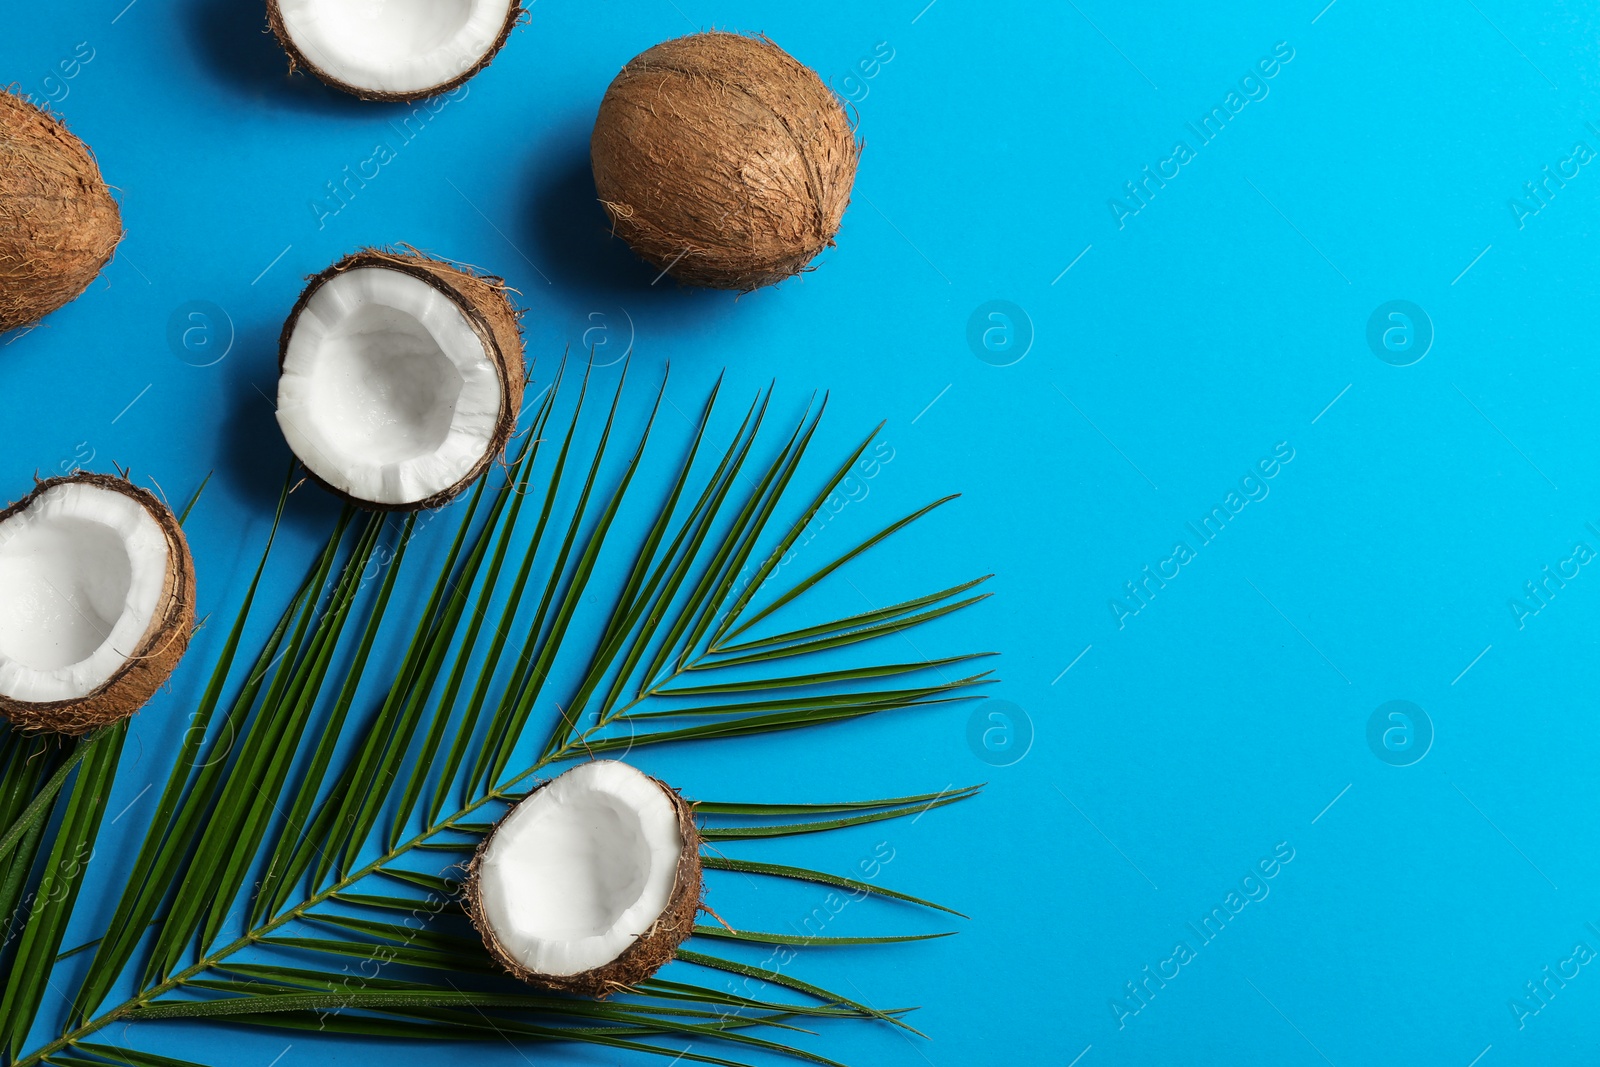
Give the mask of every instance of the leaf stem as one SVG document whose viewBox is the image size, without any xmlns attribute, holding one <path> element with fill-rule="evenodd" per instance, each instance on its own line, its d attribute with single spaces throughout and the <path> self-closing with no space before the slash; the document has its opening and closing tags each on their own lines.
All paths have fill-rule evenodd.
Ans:
<svg viewBox="0 0 1600 1067">
<path fill-rule="evenodd" d="M 439 833 L 458 830 L 457 824 L 487 804 L 506 799 L 513 788 L 554 760 L 545 758 L 409 840 L 398 845 L 361 868 L 348 874 L 284 913 L 249 931 L 230 944 L 204 955 L 192 965 L 128 999 L 118 1006 L 63 1033 L 59 1038 L 16 1061 L 13 1067 L 32 1067 L 136 1011 L 149 1006 L 160 997 L 183 987 L 191 980 L 231 956 L 256 944 L 279 928 L 305 915 L 311 909 L 373 874 Z"/>
</svg>

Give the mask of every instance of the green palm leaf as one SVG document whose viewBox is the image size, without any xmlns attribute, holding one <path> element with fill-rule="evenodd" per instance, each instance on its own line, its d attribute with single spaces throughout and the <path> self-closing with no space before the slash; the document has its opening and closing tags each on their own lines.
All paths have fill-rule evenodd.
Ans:
<svg viewBox="0 0 1600 1067">
<path fill-rule="evenodd" d="M 717 431 L 717 385 L 667 478 L 650 479 L 665 378 L 640 430 L 624 430 L 625 371 L 589 445 L 586 377 L 569 405 L 557 379 L 504 473 L 480 483 L 459 509 L 437 568 L 421 587 L 421 610 L 403 611 L 433 515 L 396 524 L 344 513 L 256 654 L 242 657 L 242 636 L 277 568 L 269 542 L 218 659 L 105 935 L 98 939 L 58 1035 L 26 1052 L 55 963 L 82 869 L 50 883 L 68 886 L 62 905 L 29 916 L 0 1006 L 0 1026 L 16 1063 L 178 1063 L 93 1043 L 93 1035 L 115 1022 L 208 1018 L 239 1025 L 437 1039 L 571 1041 L 716 1064 L 753 1051 L 834 1063 L 793 1043 L 802 1020 L 865 1020 L 905 1027 L 900 1010 L 880 1011 L 793 976 L 699 950 L 698 942 L 864 949 L 945 936 L 947 931 L 820 937 L 702 926 L 669 969 L 617 999 L 598 1003 L 536 992 L 497 973 L 437 865 L 464 861 L 505 807 L 570 761 L 661 743 L 714 742 L 976 697 L 990 674 L 949 670 L 987 653 L 826 665 L 771 677 L 756 667 L 874 643 L 976 604 L 975 579 L 844 618 L 802 616 L 826 579 L 953 498 L 917 510 L 765 600 L 802 535 L 877 434 L 868 435 L 797 512 L 788 503 L 817 434 L 827 400 L 809 405 L 770 456 L 763 445 L 773 391 L 756 396 L 730 435 Z M 0 846 L 32 864 L 52 802 L 63 811 L 46 870 L 92 845 L 123 735 L 109 731 L 44 765 L 25 766 L 20 740 L 0 738 Z M 811 834 L 922 814 L 975 796 L 974 786 L 906 797 L 825 804 L 710 802 L 696 806 L 708 842 Z M 957 915 L 920 897 L 827 872 L 711 853 L 704 859 L 710 877 L 759 875 Z M 652 517 L 643 533 L 625 539 L 619 520 L 625 509 Z M 726 990 L 683 980 L 697 968 L 739 983 Z M 764 638 L 752 630 L 781 611 L 798 621 Z"/>
<path fill-rule="evenodd" d="M 60 741 L 46 737 L 27 738 L 8 729 L 5 741 L 5 770 L 0 782 L 0 824 L 9 827 L 0 837 L 0 861 L 8 858 L 26 836 L 43 822 L 67 778 L 88 753 L 89 749 L 105 736 L 101 730 L 72 745 L 69 753 L 64 752 Z"/>
<path fill-rule="evenodd" d="M 703 866 L 708 869 L 770 876 L 846 889 L 864 895 L 875 895 L 898 900 L 966 918 L 963 914 L 945 906 L 911 895 L 890 890 L 872 883 L 793 866 L 734 859 L 711 855 L 703 858 Z"/>
</svg>

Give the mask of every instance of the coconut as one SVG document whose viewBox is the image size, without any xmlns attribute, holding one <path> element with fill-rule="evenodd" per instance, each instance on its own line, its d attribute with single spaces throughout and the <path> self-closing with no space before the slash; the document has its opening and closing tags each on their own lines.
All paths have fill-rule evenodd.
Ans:
<svg viewBox="0 0 1600 1067">
<path fill-rule="evenodd" d="M 78 735 L 134 714 L 166 682 L 186 650 L 194 625 L 195 580 L 192 558 L 175 515 L 152 494 L 119 477 L 82 473 L 39 483 L 27 497 L 0 513 L 0 714 L 17 729 Z"/>
<path fill-rule="evenodd" d="M 312 278 L 286 321 L 281 335 L 277 419 L 290 447 L 313 478 L 348 501 L 372 510 L 405 511 L 440 506 L 461 492 L 502 456 L 519 414 L 526 377 L 519 318 L 503 281 L 415 252 L 368 249 L 353 254 Z"/>
<path fill-rule="evenodd" d="M 692 932 L 702 895 L 701 839 L 689 804 L 672 788 L 619 761 L 597 761 L 578 766 L 535 790 L 507 812 L 481 844 L 469 866 L 463 889 L 465 908 L 493 958 L 516 977 L 543 988 L 601 998 L 636 985 L 659 970 Z"/>
<path fill-rule="evenodd" d="M 373 101 L 413 101 L 455 89 L 488 65 L 503 46 L 523 11 L 520 0 L 368 0 L 362 4 L 344 0 L 268 0 L 268 24 L 290 57 L 290 69 L 304 68 L 333 88 Z"/>
<path fill-rule="evenodd" d="M 835 241 L 850 195 L 861 147 L 840 104 L 815 73 L 767 39 L 712 31 L 667 41 L 642 52 L 622 69 L 604 95 L 590 144 L 596 191 L 618 234 L 645 260 L 687 283 L 748 291 L 795 275 Z"/>
<path fill-rule="evenodd" d="M 0 331 L 31 325 L 80 296 L 110 259 L 123 234 L 119 211 L 88 148 L 56 118 L 13 93 L 0 89 Z"/>
</svg>

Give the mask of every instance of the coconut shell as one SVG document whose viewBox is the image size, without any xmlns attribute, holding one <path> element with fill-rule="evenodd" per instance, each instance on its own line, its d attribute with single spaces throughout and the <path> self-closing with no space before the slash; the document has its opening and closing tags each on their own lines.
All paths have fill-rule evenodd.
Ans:
<svg viewBox="0 0 1600 1067">
<path fill-rule="evenodd" d="M 123 665 L 106 681 L 83 698 L 51 702 L 16 701 L 0 694 L 0 716 L 10 721 L 14 729 L 28 733 L 46 732 L 80 736 L 104 725 L 128 718 L 142 708 L 169 678 L 186 651 L 195 626 L 195 576 L 193 560 L 185 537 L 174 513 L 154 495 L 121 477 L 84 473 L 41 481 L 29 495 L 0 513 L 0 525 L 24 511 L 43 494 L 62 484 L 86 484 L 130 497 L 149 513 L 166 535 L 168 564 L 163 592 L 145 634 Z"/>
<path fill-rule="evenodd" d="M 520 1 L 511 6 L 497 38 L 473 66 L 448 81 L 416 91 L 390 92 L 351 85 L 320 67 L 307 56 L 292 39 L 282 16 L 279 0 L 267 0 L 268 25 L 289 58 L 289 74 L 303 68 L 328 86 L 366 101 L 381 102 L 414 102 L 454 90 L 472 78 L 492 62 L 504 46 L 512 30 L 525 13 Z"/>
<path fill-rule="evenodd" d="M 550 975 L 533 972 L 514 959 L 499 941 L 482 909 L 478 870 L 480 863 L 505 817 L 484 838 L 468 867 L 461 889 L 464 909 L 481 936 L 491 957 L 510 974 L 525 982 L 541 988 L 598 999 L 624 992 L 653 975 L 674 957 L 676 950 L 692 933 L 703 895 L 703 868 L 700 856 L 702 839 L 695 822 L 692 806 L 671 786 L 652 778 L 674 804 L 683 841 L 675 883 L 667 904 L 652 927 L 637 938 L 619 957 L 603 966 L 573 975 Z"/>
<path fill-rule="evenodd" d="M 504 453 L 520 414 L 527 375 L 519 311 L 511 302 L 505 282 L 497 277 L 476 273 L 464 267 L 427 256 L 408 247 L 401 250 L 370 248 L 353 253 L 311 278 L 288 316 L 280 336 L 280 371 L 286 359 L 290 340 L 301 313 L 320 287 L 334 277 L 357 268 L 380 267 L 401 272 L 425 282 L 455 302 L 482 343 L 501 383 L 501 413 L 494 437 L 481 460 L 456 484 L 419 502 L 407 504 L 383 504 L 357 498 L 328 483 L 302 464 L 307 476 L 343 500 L 367 510 L 405 512 L 441 507 L 470 486 Z"/>
<path fill-rule="evenodd" d="M 618 234 L 646 261 L 687 283 L 746 291 L 793 276 L 833 243 L 848 204 L 861 148 L 843 108 L 815 73 L 765 38 L 711 31 L 666 41 L 643 52 L 623 67 L 604 95 L 590 143 L 596 191 Z"/>
<path fill-rule="evenodd" d="M 119 211 L 88 148 L 56 118 L 13 93 L 0 88 L 0 331 L 32 325 L 81 295 L 112 256 L 123 235 Z"/>
</svg>

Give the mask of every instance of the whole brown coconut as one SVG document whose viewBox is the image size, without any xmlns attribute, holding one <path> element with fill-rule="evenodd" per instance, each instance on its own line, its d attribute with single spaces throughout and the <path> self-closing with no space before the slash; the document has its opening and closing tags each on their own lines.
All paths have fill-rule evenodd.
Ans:
<svg viewBox="0 0 1600 1067">
<path fill-rule="evenodd" d="M 843 108 L 817 75 L 766 38 L 710 31 L 667 41 L 638 54 L 614 79 L 603 98 L 590 144 L 596 189 L 617 233 L 645 260 L 687 283 L 746 291 L 794 276 L 835 239 L 850 196 L 861 148 Z"/>
<path fill-rule="evenodd" d="M 598 761 L 579 767 L 539 787 L 501 819 L 482 842 L 469 866 L 462 887 L 463 905 L 492 958 L 516 978 L 542 988 L 599 999 L 625 991 L 653 975 L 674 958 L 677 948 L 692 934 L 704 891 L 701 839 L 691 804 L 665 783 L 612 761 Z M 563 781 L 596 773 L 633 777 L 661 793 L 670 806 L 680 844 L 666 902 L 646 929 L 612 959 L 576 973 L 551 973 L 532 969 L 518 959 L 494 925 L 494 909 L 486 905 L 485 868 L 494 858 L 497 842 L 522 806 L 538 799 L 541 792 L 561 788 Z M 601 818 L 576 818 L 568 834 L 585 832 L 599 836 L 615 825 L 608 811 Z M 612 879 L 598 879 L 590 884 L 591 891 L 602 895 Z M 556 908 L 569 906 L 571 895 L 553 902 Z M 519 882 L 517 891 L 533 891 L 539 887 Z M 546 817 L 546 825 L 561 822 L 559 814 Z"/>
<path fill-rule="evenodd" d="M 0 715 L 22 732 L 50 732 L 76 736 L 135 714 L 164 685 L 184 655 L 195 626 L 195 577 L 192 556 L 175 514 L 155 496 L 121 477 L 83 473 L 40 482 L 28 496 L 0 513 L 0 572 L 14 601 L 0 603 L 0 612 L 17 611 L 36 584 L 58 600 L 66 596 L 73 612 L 57 611 L 65 619 L 75 613 L 87 625 L 90 621 L 68 591 L 74 587 L 44 572 L 29 583 L 25 574 L 34 565 L 48 571 L 51 563 L 37 564 L 29 557 L 50 556 L 56 568 L 93 567 L 103 562 L 113 526 L 86 537 L 83 528 L 96 526 L 95 517 L 102 509 L 96 496 L 130 501 L 151 518 L 159 532 L 165 559 L 164 576 L 148 622 L 126 647 L 114 647 L 109 651 L 121 663 L 93 689 L 68 699 L 40 701 L 16 698 L 0 687 Z M 29 545 L 18 547 L 19 538 L 6 539 L 14 521 L 34 526 Z M 76 599 L 105 606 L 104 596 L 80 590 Z M 32 652 L 50 648 L 48 632 L 44 641 L 34 641 Z M 13 660 L 12 649 L 0 648 L 0 658 Z M 5 631 L 14 638 L 15 626 Z"/>
<path fill-rule="evenodd" d="M 11 91 L 0 89 L 0 331 L 32 325 L 82 294 L 111 257 L 123 234 L 119 211 L 88 148 L 57 119 Z"/>
</svg>

